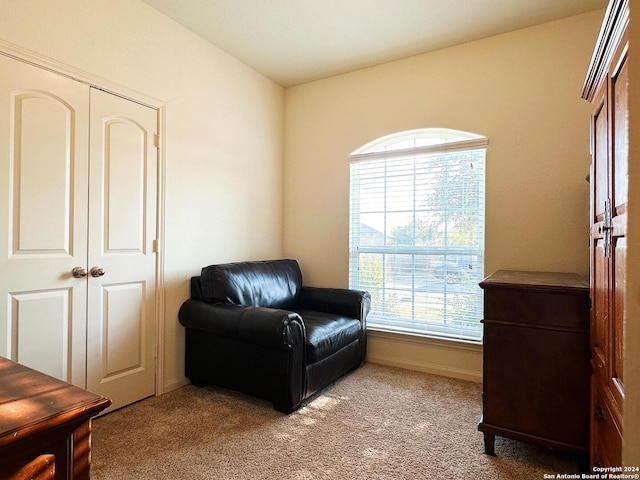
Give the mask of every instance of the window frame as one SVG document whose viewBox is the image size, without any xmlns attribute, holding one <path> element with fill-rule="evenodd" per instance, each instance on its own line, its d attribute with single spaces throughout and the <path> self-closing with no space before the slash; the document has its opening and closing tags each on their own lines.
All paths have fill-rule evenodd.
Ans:
<svg viewBox="0 0 640 480">
<path fill-rule="evenodd" d="M 375 140 L 354 151 L 349 157 L 350 171 L 349 250 L 349 288 L 364 288 L 358 278 L 361 254 L 383 255 L 382 270 L 386 272 L 386 255 L 405 255 L 412 259 L 411 280 L 411 320 L 405 320 L 399 317 L 386 320 L 370 316 L 369 324 L 372 329 L 401 333 L 413 334 L 443 339 L 452 339 L 477 343 L 482 342 L 482 328 L 480 322 L 482 311 L 482 291 L 477 284 L 482 278 L 484 267 L 484 239 L 486 152 L 488 145 L 488 139 L 481 135 L 449 129 L 422 129 L 395 133 Z M 354 167 L 372 162 L 383 162 L 385 166 L 393 164 L 394 160 L 407 157 L 418 158 L 434 156 L 440 159 L 445 155 L 456 152 L 474 152 L 482 149 L 482 171 L 474 177 L 477 181 L 479 208 L 478 228 L 481 233 L 479 244 L 469 247 L 451 247 L 417 246 L 415 229 L 413 235 L 413 245 L 387 245 L 385 228 L 385 246 L 370 246 L 362 245 L 359 237 L 354 245 L 354 230 L 358 236 L 362 232 L 359 209 L 354 209 Z M 476 306 L 473 312 L 480 314 L 476 325 L 468 328 L 464 325 L 453 326 L 446 321 L 447 298 L 447 279 L 445 279 L 442 292 L 443 312 L 442 324 L 427 319 L 415 320 L 416 307 L 415 258 L 419 256 L 427 259 L 438 254 L 460 258 L 480 258 L 474 263 L 479 269 L 479 279 L 477 274 L 473 293 Z M 385 217 L 389 212 L 386 195 L 383 202 Z M 385 292 L 384 279 L 387 274 L 383 272 L 381 289 Z M 413 205 L 414 230 L 417 207 Z M 385 169 L 383 180 L 387 182 L 387 174 Z M 409 142 L 413 143 L 413 147 L 406 147 Z M 414 176 L 413 185 L 414 190 L 416 181 Z M 385 182 L 385 193 L 388 186 Z M 355 224 L 360 226 L 354 229 Z"/>
</svg>

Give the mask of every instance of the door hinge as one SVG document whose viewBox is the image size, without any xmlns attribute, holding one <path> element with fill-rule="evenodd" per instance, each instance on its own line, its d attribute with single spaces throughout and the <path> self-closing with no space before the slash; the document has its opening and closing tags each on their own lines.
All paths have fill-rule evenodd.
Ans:
<svg viewBox="0 0 640 480">
<path fill-rule="evenodd" d="M 153 253 L 158 253 L 159 249 L 159 244 L 157 239 L 154 239 L 152 243 L 152 247 Z"/>
<path fill-rule="evenodd" d="M 156 148 L 160 148 L 160 138 L 159 134 L 154 134 L 154 147 Z"/>
<path fill-rule="evenodd" d="M 153 358 L 156 359 L 158 358 L 158 347 L 157 343 L 154 343 L 153 348 Z"/>
</svg>

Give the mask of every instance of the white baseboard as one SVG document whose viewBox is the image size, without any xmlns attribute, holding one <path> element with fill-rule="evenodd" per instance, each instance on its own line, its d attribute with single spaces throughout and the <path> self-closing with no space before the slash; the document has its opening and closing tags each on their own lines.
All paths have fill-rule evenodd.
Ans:
<svg viewBox="0 0 640 480">
<path fill-rule="evenodd" d="M 482 383 L 482 345 L 387 332 L 375 331 L 368 331 L 367 361 L 374 363 L 439 375 Z"/>
<path fill-rule="evenodd" d="M 175 379 L 168 381 L 164 381 L 164 386 L 163 393 L 167 393 L 171 391 L 182 387 L 189 384 L 190 380 L 186 377 L 182 377 L 182 378 Z"/>
<path fill-rule="evenodd" d="M 482 374 L 475 371 L 459 369 L 448 366 L 429 363 L 406 360 L 399 360 L 381 356 L 367 355 L 367 361 L 373 363 L 411 370 L 454 378 L 471 381 L 478 383 L 482 383 Z"/>
</svg>

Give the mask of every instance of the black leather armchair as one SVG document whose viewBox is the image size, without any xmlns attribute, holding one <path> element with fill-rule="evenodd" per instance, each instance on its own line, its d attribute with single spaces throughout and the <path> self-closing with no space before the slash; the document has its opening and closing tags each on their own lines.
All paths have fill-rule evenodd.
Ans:
<svg viewBox="0 0 640 480">
<path fill-rule="evenodd" d="M 272 260 L 214 265 L 203 268 L 201 275 L 191 278 L 191 298 L 182 305 L 178 319 L 186 328 L 186 344 L 185 373 L 194 385 L 215 384 L 272 401 L 276 410 L 289 413 L 299 408 L 303 401 L 347 372 L 358 367 L 366 356 L 366 317 L 370 308 L 370 295 L 363 291 L 303 286 L 300 268 L 296 260 Z"/>
</svg>

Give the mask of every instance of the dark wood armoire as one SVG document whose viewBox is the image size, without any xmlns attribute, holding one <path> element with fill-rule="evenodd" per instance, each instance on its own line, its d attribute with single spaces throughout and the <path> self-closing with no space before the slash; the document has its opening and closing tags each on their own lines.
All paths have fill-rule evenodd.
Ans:
<svg viewBox="0 0 640 480">
<path fill-rule="evenodd" d="M 629 44 L 627 33 L 629 18 L 629 0 L 611 0 L 608 5 L 583 88 L 582 97 L 592 103 L 591 140 L 592 163 L 589 177 L 591 186 L 590 230 L 591 359 L 592 367 L 590 422 L 591 432 L 590 453 L 592 466 L 621 466 L 622 459 L 624 379 L 623 362 L 623 328 L 626 285 L 626 264 L 628 133 L 628 59 Z"/>
</svg>

